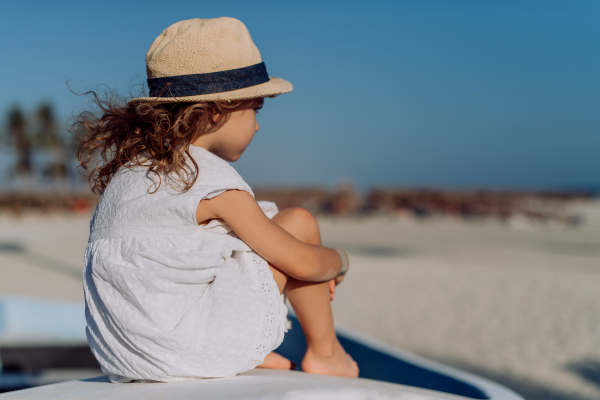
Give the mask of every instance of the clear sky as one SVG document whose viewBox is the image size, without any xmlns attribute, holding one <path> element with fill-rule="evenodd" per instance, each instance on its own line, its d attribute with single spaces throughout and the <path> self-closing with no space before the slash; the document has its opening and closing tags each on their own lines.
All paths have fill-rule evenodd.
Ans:
<svg viewBox="0 0 600 400">
<path fill-rule="evenodd" d="M 567 187 L 600 183 L 600 1 L 505 0 L 499 1 L 297 1 L 120 1 L 93 2 L 71 1 L 25 1 L 4 3 L 0 17 L 0 88 L 0 120 L 3 124 L 9 106 L 19 104 L 31 112 L 41 101 L 53 100 L 63 121 L 85 100 L 68 92 L 66 81 L 76 90 L 114 88 L 125 94 L 145 82 L 145 54 L 152 41 L 168 26 L 182 19 L 230 16 L 245 22 L 271 75 L 283 77 L 294 84 L 294 92 L 267 101 L 258 118 L 262 129 L 235 168 L 252 185 L 334 185 L 347 180 L 364 189 L 374 186 L 443 186 L 447 187 L 520 188 Z"/>
</svg>

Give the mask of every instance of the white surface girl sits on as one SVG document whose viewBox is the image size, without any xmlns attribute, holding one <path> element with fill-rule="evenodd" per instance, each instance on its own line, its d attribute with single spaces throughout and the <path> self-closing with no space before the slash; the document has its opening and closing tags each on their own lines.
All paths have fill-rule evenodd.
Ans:
<svg viewBox="0 0 600 400">
<path fill-rule="evenodd" d="M 281 344 L 287 323 L 287 312 L 280 295 L 286 293 L 305 334 L 308 348 L 300 367 L 307 372 L 352 377 L 358 376 L 358 366 L 344 350 L 335 336 L 330 302 L 349 265 L 345 252 L 321 246 L 318 223 L 306 210 L 297 207 L 279 212 L 273 203 L 255 201 L 252 190 L 228 163 L 239 159 L 259 128 L 255 117 L 265 98 L 292 91 L 292 85 L 283 79 L 269 78 L 259 53 L 244 25 L 234 18 L 196 19 L 179 22 L 166 29 L 153 43 L 146 56 L 150 97 L 134 99 L 124 104 L 96 98 L 99 114 L 82 113 L 77 122 L 89 131 L 77 153 L 82 166 L 93 171 L 90 179 L 95 191 L 103 194 L 90 224 L 90 237 L 84 260 L 84 281 L 88 341 L 102 368 L 113 381 L 179 381 L 202 378 L 231 376 L 258 367 L 290 369 L 290 361 L 272 351 Z"/>
</svg>

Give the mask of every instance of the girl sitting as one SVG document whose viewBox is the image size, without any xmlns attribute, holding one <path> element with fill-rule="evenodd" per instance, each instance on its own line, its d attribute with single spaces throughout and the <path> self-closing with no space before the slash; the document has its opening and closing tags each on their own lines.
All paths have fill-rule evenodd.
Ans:
<svg viewBox="0 0 600 400">
<path fill-rule="evenodd" d="M 77 120 L 88 132 L 77 153 L 82 167 L 93 170 L 90 178 L 94 191 L 103 194 L 91 220 L 89 242 L 85 254 L 84 284 L 88 341 L 102 368 L 114 382 L 139 381 L 171 382 L 202 378 L 232 376 L 257 367 L 290 369 L 290 361 L 275 353 L 287 328 L 287 311 L 280 294 L 286 293 L 305 334 L 308 348 L 300 367 L 307 372 L 352 377 L 358 376 L 358 366 L 339 344 L 334 329 L 330 302 L 349 265 L 344 251 L 322 247 L 317 222 L 305 209 L 295 208 L 278 211 L 274 203 L 255 201 L 252 190 L 228 163 L 239 159 L 259 128 L 255 117 L 265 98 L 292 91 L 290 82 L 269 76 L 244 24 L 234 18 L 183 20 L 166 29 L 153 43 L 146 56 L 150 97 L 136 98 L 125 104 L 96 98 L 100 112 L 97 117 L 85 112 Z"/>
</svg>

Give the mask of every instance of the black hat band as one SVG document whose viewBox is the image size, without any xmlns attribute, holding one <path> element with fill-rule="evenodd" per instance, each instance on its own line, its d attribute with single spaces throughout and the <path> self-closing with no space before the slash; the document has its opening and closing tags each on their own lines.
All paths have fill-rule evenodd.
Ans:
<svg viewBox="0 0 600 400">
<path fill-rule="evenodd" d="M 246 88 L 268 82 L 269 79 L 264 62 L 261 63 L 237 69 L 200 74 L 183 75 L 148 79 L 149 93 L 149 97 L 183 97 L 226 92 Z"/>
</svg>

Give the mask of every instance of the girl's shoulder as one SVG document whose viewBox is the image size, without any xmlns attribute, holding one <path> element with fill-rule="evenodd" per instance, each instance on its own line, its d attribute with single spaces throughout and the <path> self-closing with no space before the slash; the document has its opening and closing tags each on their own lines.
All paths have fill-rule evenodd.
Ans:
<svg viewBox="0 0 600 400">
<path fill-rule="evenodd" d="M 195 162 L 196 167 L 189 161 L 183 172 L 183 179 L 195 178 L 193 186 L 187 191 L 183 190 L 184 186 L 181 182 L 181 178 L 173 174 L 167 175 L 157 175 L 143 165 L 136 165 L 130 164 L 120 167 L 107 186 L 104 195 L 111 193 L 118 193 L 124 197 L 156 194 L 181 196 L 190 195 L 194 196 L 208 188 L 240 188 L 253 194 L 250 187 L 236 170 L 226 161 L 206 149 L 191 145 L 188 152 Z"/>
<path fill-rule="evenodd" d="M 199 190 L 203 191 L 210 187 L 215 189 L 219 188 L 227 190 L 232 189 L 245 190 L 254 196 L 250 187 L 235 169 L 226 161 L 207 150 L 203 148 L 195 146 L 190 146 L 190 154 L 194 159 L 198 166 L 197 176 L 196 181 L 190 191 L 193 193 Z"/>
<path fill-rule="evenodd" d="M 213 198 L 228 190 L 242 190 L 254 195 L 250 187 L 230 164 L 207 150 L 193 146 L 189 152 L 197 165 L 195 181 L 190 190 L 182 190 L 183 185 L 173 176 L 158 176 L 142 166 L 124 166 L 119 169 L 105 189 L 92 219 L 91 230 L 124 225 L 139 226 L 160 225 L 158 226 L 174 225 L 197 226 L 196 217 L 196 210 L 201 200 Z M 193 165 L 186 169 L 194 173 Z"/>
</svg>

